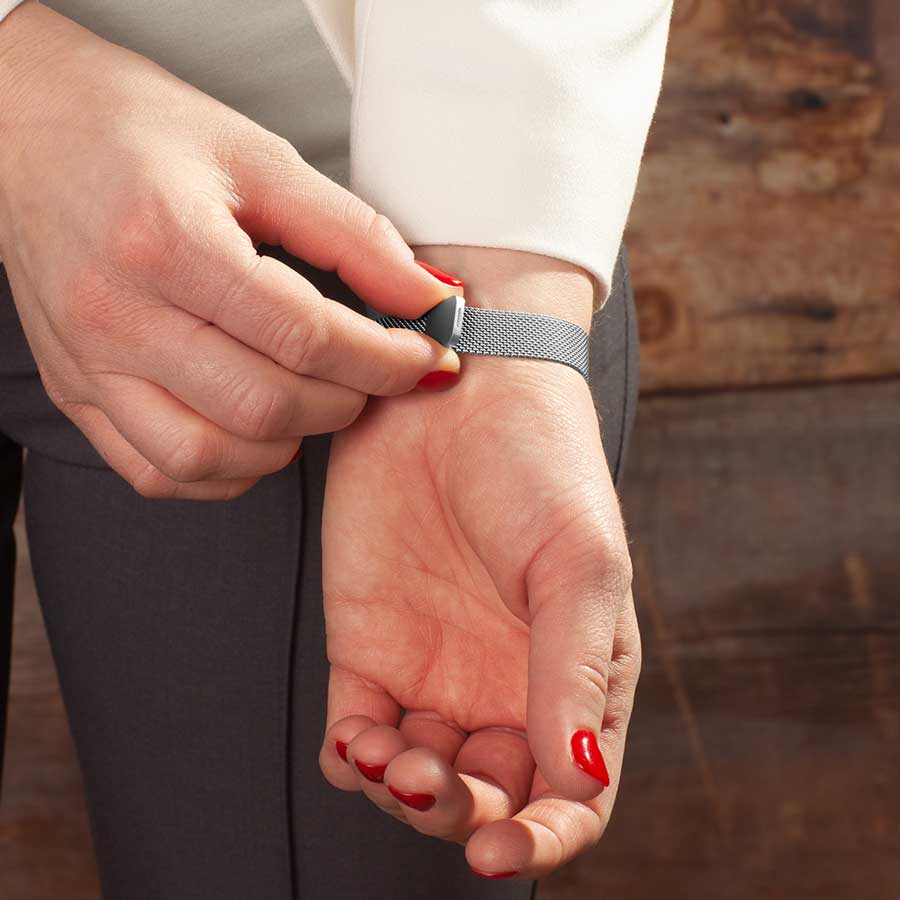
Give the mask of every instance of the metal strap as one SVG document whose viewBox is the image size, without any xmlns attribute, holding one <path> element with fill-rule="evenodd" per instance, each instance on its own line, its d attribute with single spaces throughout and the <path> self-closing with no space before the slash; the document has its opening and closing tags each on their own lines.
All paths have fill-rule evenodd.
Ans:
<svg viewBox="0 0 900 900">
<path fill-rule="evenodd" d="M 573 368 L 587 380 L 589 369 L 589 335 L 575 323 L 556 317 L 542 314 L 465 306 L 461 334 L 453 349 L 460 353 L 543 359 L 562 363 Z M 385 327 L 408 328 L 426 333 L 425 317 L 414 320 L 378 315 L 373 317 Z"/>
</svg>

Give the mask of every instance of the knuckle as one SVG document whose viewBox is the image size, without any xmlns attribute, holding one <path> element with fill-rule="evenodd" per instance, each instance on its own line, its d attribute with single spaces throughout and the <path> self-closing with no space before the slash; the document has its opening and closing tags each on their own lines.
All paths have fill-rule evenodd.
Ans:
<svg viewBox="0 0 900 900">
<path fill-rule="evenodd" d="M 172 213 L 165 201 L 153 194 L 139 200 L 120 214 L 105 242 L 105 249 L 108 258 L 119 272 L 128 276 L 141 276 L 161 270 L 168 264 L 172 242 Z"/>
<path fill-rule="evenodd" d="M 356 391 L 354 397 L 346 405 L 342 411 L 342 415 L 333 426 L 332 430 L 338 431 L 348 427 L 355 422 L 367 404 L 368 398 L 366 394 Z"/>
<path fill-rule="evenodd" d="M 639 680 L 643 666 L 643 650 L 639 641 L 629 656 L 631 672 L 635 683 Z"/>
<path fill-rule="evenodd" d="M 70 334 L 87 333 L 92 334 L 108 332 L 119 316 L 122 302 L 108 279 L 94 266 L 86 265 L 77 272 L 68 283 L 59 308 L 60 322 L 63 331 Z"/>
<path fill-rule="evenodd" d="M 579 676 L 599 692 L 601 696 L 606 697 L 609 692 L 609 672 L 607 667 L 600 661 L 602 658 L 599 654 L 590 661 L 577 663 L 576 670 Z"/>
<path fill-rule="evenodd" d="M 71 420 L 75 422 L 84 406 L 83 402 L 73 397 L 72 386 L 67 380 L 50 371 L 44 366 L 39 364 L 38 371 L 41 384 L 47 397 L 54 406 Z"/>
<path fill-rule="evenodd" d="M 364 233 L 366 242 L 376 244 L 390 244 L 403 243 L 403 239 L 391 220 L 383 214 L 369 209 L 370 219 Z"/>
<path fill-rule="evenodd" d="M 225 265 L 227 270 L 221 280 L 222 284 L 216 291 L 217 295 L 208 307 L 206 318 L 215 319 L 220 311 L 232 307 L 246 308 L 246 289 L 257 274 L 262 263 L 262 258 L 250 247 L 244 249 L 244 253 L 232 252 L 228 254 Z"/>
<path fill-rule="evenodd" d="M 379 364 L 374 367 L 367 379 L 366 392 L 371 395 L 386 397 L 406 393 L 412 389 L 421 376 L 418 372 L 412 377 L 401 369 L 387 365 L 383 366 Z"/>
<path fill-rule="evenodd" d="M 244 494 L 248 491 L 260 480 L 255 478 L 252 479 L 230 480 L 221 483 L 207 499 L 223 500 L 226 501 L 236 499 Z"/>
<path fill-rule="evenodd" d="M 268 386 L 261 388 L 257 386 L 251 386 L 240 391 L 235 400 L 233 422 L 237 433 L 254 440 L 271 440 L 286 436 L 293 417 L 294 402 L 290 392 L 283 386 Z"/>
<path fill-rule="evenodd" d="M 266 150 L 270 159 L 283 170 L 292 170 L 299 166 L 308 166 L 291 142 L 282 136 L 272 133 L 267 138 Z"/>
<path fill-rule="evenodd" d="M 374 209 L 357 195 L 349 191 L 340 190 L 337 195 L 337 200 L 339 204 L 340 220 L 349 228 L 351 233 L 365 237 L 369 236 L 378 215 Z"/>
<path fill-rule="evenodd" d="M 159 467 L 163 473 L 176 482 L 183 483 L 207 480 L 215 471 L 215 459 L 211 442 L 201 431 L 184 436 L 172 443 L 165 454 Z"/>
<path fill-rule="evenodd" d="M 148 463 L 145 467 L 131 477 L 126 479 L 135 491 L 142 497 L 148 499 L 169 499 L 175 496 L 177 486 L 173 482 L 154 466 Z"/>
<path fill-rule="evenodd" d="M 404 242 L 398 230 L 387 216 L 378 212 L 359 197 L 349 192 L 344 196 L 341 218 L 348 230 L 349 243 L 344 252 L 348 254 L 353 251 L 358 244 L 369 245 L 390 245 Z"/>
<path fill-rule="evenodd" d="M 633 580 L 633 565 L 630 554 L 626 547 L 620 546 L 616 541 L 607 546 L 602 555 L 603 561 L 603 572 L 605 581 L 614 589 L 616 594 L 624 599 L 631 587 Z"/>
<path fill-rule="evenodd" d="M 302 318 L 290 317 L 283 317 L 274 327 L 266 345 L 271 347 L 272 358 L 283 366 L 294 372 L 316 373 L 327 357 L 329 342 L 323 314 L 313 305 Z"/>
</svg>

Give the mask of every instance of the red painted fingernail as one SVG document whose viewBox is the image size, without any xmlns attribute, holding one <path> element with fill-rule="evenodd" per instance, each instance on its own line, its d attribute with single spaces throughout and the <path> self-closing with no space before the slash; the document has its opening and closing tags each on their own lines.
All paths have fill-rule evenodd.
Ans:
<svg viewBox="0 0 900 900">
<path fill-rule="evenodd" d="M 518 874 L 518 870 L 499 873 L 486 873 L 478 870 L 471 866 L 473 874 L 483 878 L 496 879 L 500 879 L 513 877 Z"/>
<path fill-rule="evenodd" d="M 338 740 L 335 742 L 337 753 L 346 763 L 347 759 L 347 743 Z"/>
<path fill-rule="evenodd" d="M 445 370 L 440 370 L 427 373 L 417 384 L 417 388 L 430 391 L 437 391 L 449 388 L 459 380 L 459 373 Z"/>
<path fill-rule="evenodd" d="M 419 811 L 427 811 L 435 804 L 436 798 L 433 794 L 423 793 L 406 792 L 400 791 L 391 785 L 388 785 L 390 793 L 402 803 Z"/>
<path fill-rule="evenodd" d="M 576 765 L 588 774 L 601 782 L 605 787 L 610 784 L 608 772 L 594 732 L 587 730 L 578 730 L 572 735 L 571 748 Z"/>
<path fill-rule="evenodd" d="M 355 764 L 357 768 L 364 777 L 373 782 L 379 783 L 383 782 L 383 778 L 386 768 L 386 764 L 378 765 L 366 764 L 356 759 Z"/>
<path fill-rule="evenodd" d="M 415 263 L 431 274 L 443 283 L 453 286 L 460 287 L 464 287 L 464 282 L 456 277 L 446 272 L 420 260 L 416 259 Z"/>
</svg>

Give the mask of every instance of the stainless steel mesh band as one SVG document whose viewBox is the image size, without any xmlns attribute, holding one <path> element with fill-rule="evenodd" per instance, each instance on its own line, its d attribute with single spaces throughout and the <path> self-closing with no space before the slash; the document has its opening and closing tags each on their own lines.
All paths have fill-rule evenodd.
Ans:
<svg viewBox="0 0 900 900">
<path fill-rule="evenodd" d="M 460 353 L 543 359 L 563 363 L 575 369 L 587 380 L 589 369 L 589 335 L 573 322 L 549 315 L 465 306 L 461 334 L 453 349 Z M 386 315 L 375 317 L 384 327 L 408 328 L 426 333 L 426 319 L 403 319 Z"/>
</svg>

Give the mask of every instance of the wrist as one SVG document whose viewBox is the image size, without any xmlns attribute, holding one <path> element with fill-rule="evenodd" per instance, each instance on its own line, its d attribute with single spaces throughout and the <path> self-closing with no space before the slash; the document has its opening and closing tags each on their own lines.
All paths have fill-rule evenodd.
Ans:
<svg viewBox="0 0 900 900">
<path fill-rule="evenodd" d="M 59 103 L 53 95 L 64 89 L 67 79 L 52 77 L 51 72 L 66 50 L 72 48 L 72 36 L 87 33 L 74 23 L 34 0 L 27 0 L 12 11 L 0 24 L 0 166 L 0 226 L 6 223 L 10 198 L 18 174 L 42 125 L 47 125 Z"/>
<path fill-rule="evenodd" d="M 59 32 L 57 21 L 63 18 L 34 0 L 27 0 L 12 11 L 0 24 L 0 118 L 4 126 L 4 135 L 8 134 L 6 128 L 13 124 L 28 105 L 28 91 L 34 73 L 41 70 L 54 53 Z"/>
<path fill-rule="evenodd" d="M 464 245 L 419 245 L 413 247 L 416 257 L 460 278 L 466 284 L 462 293 L 468 306 L 541 313 L 567 319 L 589 332 L 593 309 L 594 281 L 586 270 L 572 263 L 556 258 L 524 251 Z"/>
</svg>

